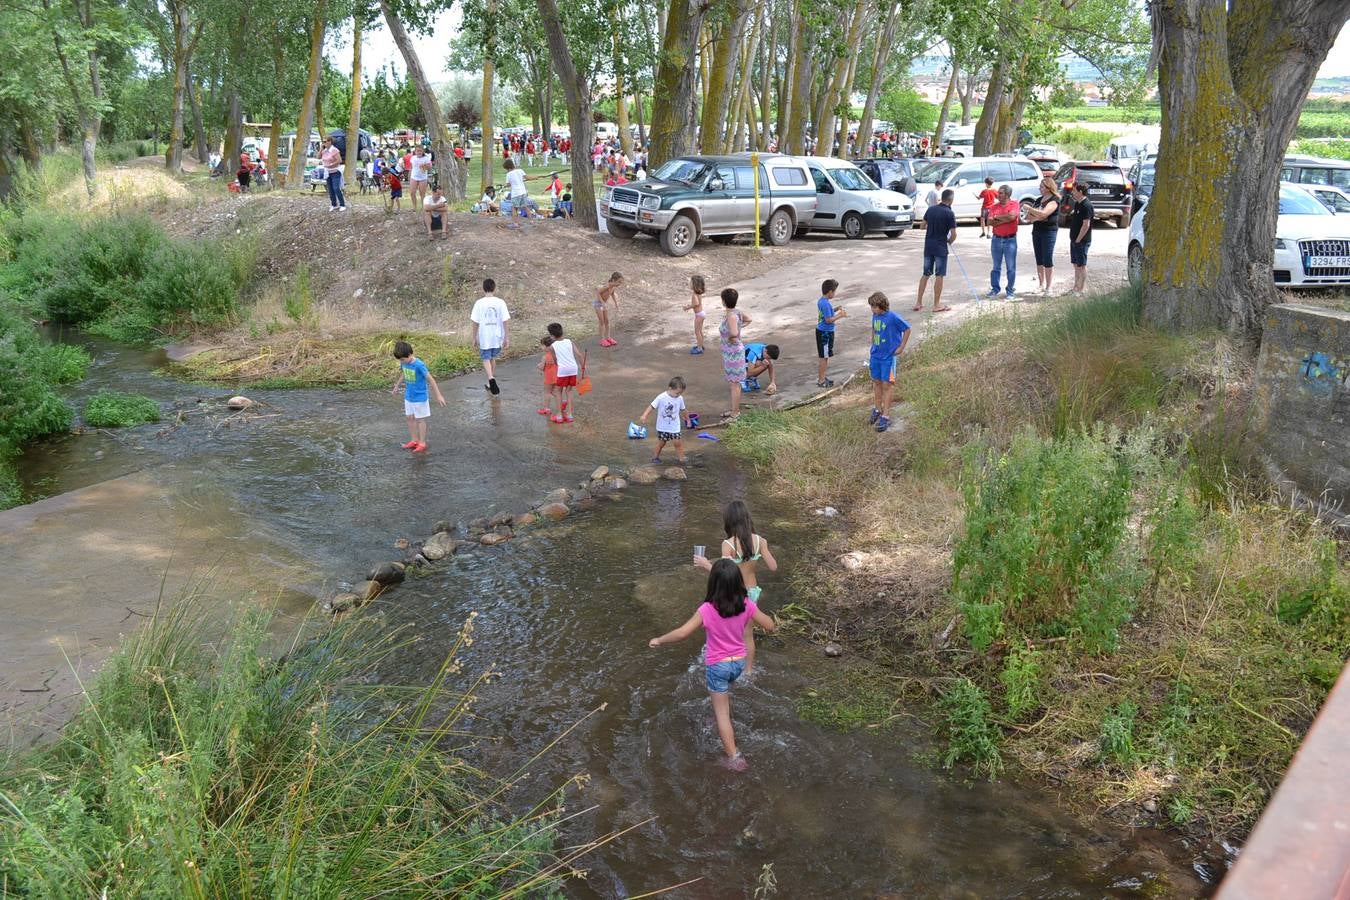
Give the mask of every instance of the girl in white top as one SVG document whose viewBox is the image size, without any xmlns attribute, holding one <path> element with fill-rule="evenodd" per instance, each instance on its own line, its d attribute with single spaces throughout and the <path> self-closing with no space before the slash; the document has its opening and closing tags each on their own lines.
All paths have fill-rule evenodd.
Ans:
<svg viewBox="0 0 1350 900">
<path fill-rule="evenodd" d="M 555 424 L 572 423 L 574 419 L 569 408 L 572 391 L 584 369 L 584 358 L 582 366 L 578 365 L 575 346 L 571 340 L 563 337 L 563 326 L 558 323 L 552 323 L 547 326 L 547 331 L 553 339 L 550 349 L 557 364 L 556 381 L 551 392 L 550 401 L 550 412 L 552 407 L 552 396 L 556 394 L 559 401 L 559 412 L 549 418 Z"/>
</svg>

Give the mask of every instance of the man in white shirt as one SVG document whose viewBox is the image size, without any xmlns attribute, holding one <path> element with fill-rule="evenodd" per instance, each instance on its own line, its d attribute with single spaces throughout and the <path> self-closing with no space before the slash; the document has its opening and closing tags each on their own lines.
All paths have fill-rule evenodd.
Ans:
<svg viewBox="0 0 1350 900">
<path fill-rule="evenodd" d="M 479 351 L 484 371 L 488 378 L 486 389 L 494 395 L 500 394 L 500 390 L 495 379 L 495 361 L 509 346 L 509 311 L 504 301 L 495 295 L 495 279 L 488 278 L 483 281 L 484 296 L 477 300 L 471 310 L 472 338 Z"/>
<path fill-rule="evenodd" d="M 411 175 L 410 177 L 414 210 L 419 199 L 425 200 L 431 168 L 431 159 L 419 144 L 411 160 Z"/>
<path fill-rule="evenodd" d="M 446 227 L 446 216 L 448 209 L 448 202 L 438 184 L 423 201 L 423 216 L 427 235 L 429 239 L 434 240 L 438 231 L 442 238 L 448 240 L 448 227 Z"/>
</svg>

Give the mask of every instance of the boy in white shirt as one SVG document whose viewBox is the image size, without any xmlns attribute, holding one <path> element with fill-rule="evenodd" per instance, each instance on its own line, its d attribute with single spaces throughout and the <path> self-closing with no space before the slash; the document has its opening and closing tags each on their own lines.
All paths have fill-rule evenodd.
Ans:
<svg viewBox="0 0 1350 900">
<path fill-rule="evenodd" d="M 510 314 L 504 301 L 495 295 L 495 279 L 488 278 L 483 281 L 484 296 L 477 300 L 471 310 L 472 338 L 480 353 L 480 357 L 488 382 L 485 388 L 493 395 L 499 394 L 500 390 L 495 379 L 495 361 L 505 349 L 509 348 L 509 326 Z"/>
<path fill-rule="evenodd" d="M 574 343 L 563 336 L 563 326 L 559 323 L 550 323 L 547 327 L 547 331 L 552 340 L 550 349 L 557 366 L 555 383 L 550 389 L 550 414 L 551 412 L 552 397 L 556 394 L 559 400 L 559 412 L 550 416 L 550 420 L 555 424 L 572 423 L 574 419 L 569 408 L 572 391 L 577 385 L 582 366 L 578 362 Z"/>
<path fill-rule="evenodd" d="M 644 426 L 648 416 L 655 408 L 658 443 L 652 462 L 661 463 L 661 453 L 667 443 L 673 443 L 680 464 L 684 464 L 686 460 L 681 438 L 682 420 L 686 405 L 682 395 L 687 386 L 683 377 L 675 376 L 669 381 L 667 390 L 655 398 L 637 421 Z"/>
</svg>

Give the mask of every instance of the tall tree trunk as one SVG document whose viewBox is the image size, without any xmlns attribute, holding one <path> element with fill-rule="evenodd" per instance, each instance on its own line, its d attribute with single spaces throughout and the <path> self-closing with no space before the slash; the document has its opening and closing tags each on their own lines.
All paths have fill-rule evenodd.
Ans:
<svg viewBox="0 0 1350 900">
<path fill-rule="evenodd" d="M 494 165 L 497 154 L 492 146 L 493 124 L 492 92 L 495 75 L 495 59 L 497 52 L 497 0 L 489 0 L 484 24 L 483 69 L 481 96 L 482 120 L 482 148 L 480 156 L 480 189 L 484 190 L 494 182 Z"/>
<path fill-rule="evenodd" d="M 764 8 L 761 4 L 757 9 L 750 36 L 741 54 L 741 63 L 737 86 L 737 115 L 733 118 L 736 124 L 734 136 L 729 128 L 723 152 L 740 152 L 746 145 L 746 124 L 749 119 L 750 99 L 752 92 L 752 69 L 758 57 L 763 27 Z"/>
<path fill-rule="evenodd" d="M 327 26 L 326 15 L 326 0 L 317 0 L 313 18 L 310 28 L 310 52 L 306 85 L 302 96 L 296 131 L 296 137 L 289 161 L 287 187 L 298 189 L 305 184 L 304 174 L 310 136 L 314 121 L 318 96 L 319 78 L 323 40 Z"/>
<path fill-rule="evenodd" d="M 981 79 L 982 72 L 978 66 L 974 70 L 968 71 L 958 88 L 958 94 L 961 105 L 961 116 L 960 123 L 963 128 L 971 125 L 972 111 L 972 105 L 974 93 Z"/>
<path fill-rule="evenodd" d="M 778 13 L 770 13 L 770 30 L 768 40 L 763 47 L 760 74 L 761 79 L 759 101 L 760 123 L 759 149 L 767 148 L 770 137 L 771 118 L 770 99 L 775 79 L 778 25 Z"/>
<path fill-rule="evenodd" d="M 346 152 L 344 177 L 347 182 L 356 183 L 357 173 L 361 166 L 359 154 L 362 95 L 361 65 L 363 20 L 362 14 L 358 12 L 353 18 L 353 42 L 351 95 L 346 133 Z"/>
<path fill-rule="evenodd" d="M 189 89 L 188 98 L 190 103 L 195 139 L 195 155 L 200 163 L 207 164 L 209 157 L 208 140 L 203 118 L 200 96 L 200 86 L 192 77 L 189 70 Z"/>
<path fill-rule="evenodd" d="M 177 173 L 182 168 L 182 154 L 185 134 L 184 119 L 184 109 L 188 86 L 188 68 L 191 56 L 201 32 L 201 25 L 193 26 L 189 19 L 189 11 L 184 0 L 170 0 L 168 5 L 171 21 L 171 48 L 173 87 L 172 93 L 170 134 L 165 159 L 166 170 Z"/>
<path fill-rule="evenodd" d="M 697 39 L 708 8 L 708 0 L 671 0 L 667 15 L 666 26 L 658 62 L 654 90 L 649 155 L 649 163 L 654 167 L 672 157 L 687 153 L 693 149 L 688 121 L 695 94 Z M 546 0 L 536 0 L 542 5 Z"/>
<path fill-rule="evenodd" d="M 635 157 L 627 107 L 627 85 L 625 79 L 625 60 L 619 36 L 620 28 L 620 8 L 616 5 L 611 18 L 612 30 L 613 61 L 615 76 L 616 122 L 619 132 L 621 149 L 625 157 L 631 159 Z"/>
<path fill-rule="evenodd" d="M 638 128 L 638 141 L 645 150 L 648 145 L 648 134 L 645 119 L 645 101 L 640 93 L 635 96 L 634 110 L 635 116 L 635 122 Z"/>
<path fill-rule="evenodd" d="M 780 152 L 799 155 L 805 153 L 806 120 L 809 114 L 810 86 L 812 79 L 812 54 L 808 49 L 812 44 L 804 33 L 796 39 L 798 59 L 792 69 L 791 97 L 785 134 L 780 135 Z M 802 0 L 794 0 L 793 11 L 793 33 L 801 33 L 805 26 L 802 10 Z"/>
<path fill-rule="evenodd" d="M 390 7 L 389 0 L 380 0 L 380 5 L 391 35 L 399 49 L 419 100 L 419 104 L 435 153 L 439 181 L 448 198 L 453 201 L 463 201 L 466 192 L 465 177 L 467 165 L 455 158 L 442 112 L 430 83 L 426 76 L 411 40 L 402 22 Z"/>
<path fill-rule="evenodd" d="M 541 106 L 541 133 L 546 139 L 551 132 L 554 91 L 553 83 L 554 79 L 550 70 L 545 86 Z"/>
<path fill-rule="evenodd" d="M 899 2 L 890 2 L 886 20 L 879 36 L 874 50 L 869 87 L 860 121 L 856 144 L 860 155 L 871 140 L 873 131 L 872 126 L 885 68 L 894 42 L 895 34 L 898 24 Z"/>
<path fill-rule="evenodd" d="M 707 70 L 708 78 L 700 127 L 700 146 L 708 153 L 718 152 L 733 129 L 735 124 L 727 117 L 732 96 L 732 77 L 737 68 L 744 38 L 745 27 L 750 11 L 750 0 L 730 0 L 727 10 L 728 20 L 722 24 L 711 47 L 711 61 Z M 724 128 L 727 134 L 724 139 Z"/>
<path fill-rule="evenodd" d="M 847 157 L 847 133 L 850 116 L 849 111 L 839 115 L 839 107 L 852 107 L 846 101 L 851 88 L 853 64 L 858 54 L 852 49 L 861 46 L 866 0 L 858 0 L 848 19 L 846 48 L 835 63 L 835 70 L 823 93 L 820 113 L 814 120 L 818 138 L 823 147 L 817 146 L 818 155 L 828 156 L 834 153 L 833 143 L 837 138 L 835 124 L 838 117 L 843 119 L 843 139 L 839 141 L 840 156 Z"/>
<path fill-rule="evenodd" d="M 554 69 L 559 75 L 567 99 L 569 126 L 573 147 L 571 163 L 575 217 L 578 222 L 591 229 L 599 227 L 594 192 L 594 179 L 589 152 L 593 142 L 593 125 L 590 86 L 577 70 L 561 23 L 556 0 L 536 0 L 537 5 L 547 38 Z"/>
<path fill-rule="evenodd" d="M 778 86 L 778 104 L 775 130 L 780 150 L 782 150 L 788 129 L 790 112 L 794 102 L 794 93 L 796 85 L 796 71 L 802 54 L 799 10 L 800 0 L 785 0 L 786 6 L 787 45 L 781 80 Z"/>
<path fill-rule="evenodd" d="M 975 127 L 973 156 L 986 156 L 991 155 L 997 130 L 998 118 L 1004 103 L 1005 81 L 1003 74 L 1004 62 L 1001 58 L 992 67 L 981 113 Z"/>
<path fill-rule="evenodd" d="M 87 194 L 91 200 L 96 194 L 95 150 L 101 131 L 101 110 L 103 98 L 100 68 L 101 63 L 97 45 L 91 45 L 86 54 L 87 81 L 77 82 L 72 65 L 58 31 L 54 27 L 52 33 L 55 50 L 66 82 L 75 105 L 81 132 L 81 163 Z M 87 32 L 91 32 L 95 25 L 90 0 L 76 0 L 74 6 L 82 28 Z M 45 12 L 51 13 L 51 0 L 42 0 Z"/>
<path fill-rule="evenodd" d="M 284 42 L 279 34 L 274 37 L 273 53 L 274 77 L 272 89 L 272 105 L 269 129 L 267 165 L 277 183 L 282 185 L 286 183 L 280 172 L 279 148 L 281 147 L 282 112 L 281 108 L 280 87 L 284 71 Z"/>
<path fill-rule="evenodd" d="M 854 53 L 849 56 L 847 73 L 841 97 L 836 101 L 843 112 L 838 116 L 839 120 L 838 130 L 835 138 L 837 147 L 836 154 L 841 159 L 849 159 L 848 143 L 849 127 L 851 123 L 851 101 L 856 73 L 858 54 Z"/>
<path fill-rule="evenodd" d="M 952 101 L 957 89 L 959 78 L 959 61 L 954 53 L 951 60 L 952 71 L 951 77 L 940 108 L 934 135 L 930 147 L 931 152 L 936 155 L 938 146 L 941 142 L 948 120 Z"/>
<path fill-rule="evenodd" d="M 1155 195 L 1167 200 L 1148 206 L 1143 308 L 1146 319 L 1173 329 L 1221 328 L 1252 340 L 1259 339 L 1265 307 L 1277 300 L 1272 271 L 1281 164 L 1307 93 L 1350 12 L 1344 0 L 1288 0 L 1279 4 L 1234 4 L 1230 12 L 1227 0 L 1156 0 L 1151 5 L 1162 107 L 1162 130 Z"/>
</svg>

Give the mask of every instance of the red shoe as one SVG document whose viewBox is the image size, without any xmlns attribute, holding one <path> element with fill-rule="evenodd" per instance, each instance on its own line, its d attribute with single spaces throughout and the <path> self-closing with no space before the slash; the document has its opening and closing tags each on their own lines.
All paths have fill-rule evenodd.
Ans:
<svg viewBox="0 0 1350 900">
<path fill-rule="evenodd" d="M 428 449 L 428 444 L 418 442 L 411 450 L 415 453 L 425 453 Z"/>
<path fill-rule="evenodd" d="M 564 415 L 562 421 L 566 423 L 574 423 L 574 418 L 570 415 Z"/>
<path fill-rule="evenodd" d="M 537 408 L 537 413 L 544 416 L 551 416 L 551 408 Z"/>
<path fill-rule="evenodd" d="M 563 424 L 565 421 L 563 417 L 559 416 L 552 416 L 550 420 L 552 423 L 559 424 Z"/>
<path fill-rule="evenodd" d="M 402 445 L 401 449 L 411 450 L 417 447 L 418 443 L 415 439 Z"/>
</svg>

